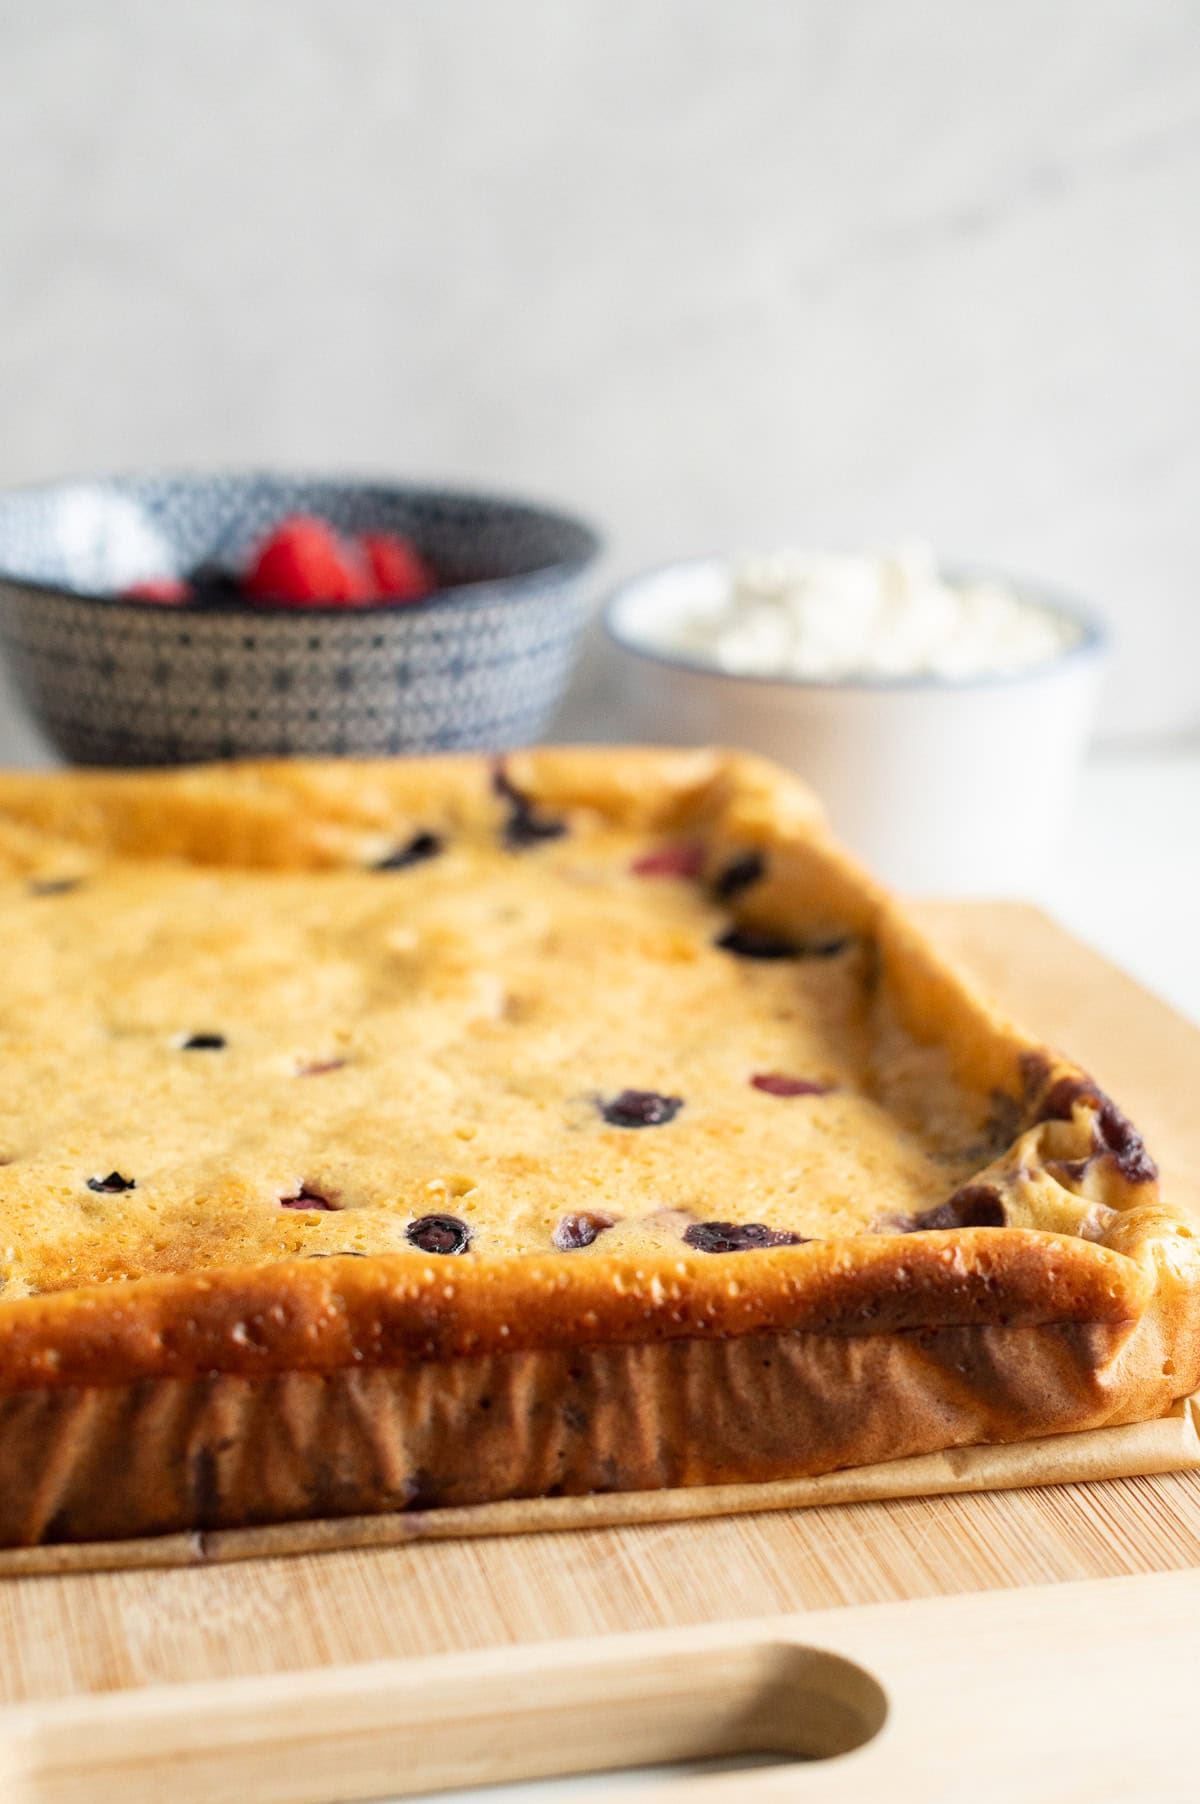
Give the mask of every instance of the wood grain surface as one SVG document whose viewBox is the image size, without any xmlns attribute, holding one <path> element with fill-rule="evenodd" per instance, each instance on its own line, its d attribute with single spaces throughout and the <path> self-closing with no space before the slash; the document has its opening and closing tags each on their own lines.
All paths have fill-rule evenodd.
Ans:
<svg viewBox="0 0 1200 1804">
<path fill-rule="evenodd" d="M 0 1580 L 0 1704 L 542 1640 L 1170 1569 L 1200 1565 L 1200 1474 L 1181 1474 L 1070 1487 L 850 1505 L 734 1518 L 352 1551 L 214 1567 Z M 1087 1064 L 1139 1122 L 1161 1159 L 1169 1195 L 1200 1211 L 1200 1033 L 1035 912 L 1015 904 L 923 907 L 921 917 L 1016 1017 Z"/>
</svg>

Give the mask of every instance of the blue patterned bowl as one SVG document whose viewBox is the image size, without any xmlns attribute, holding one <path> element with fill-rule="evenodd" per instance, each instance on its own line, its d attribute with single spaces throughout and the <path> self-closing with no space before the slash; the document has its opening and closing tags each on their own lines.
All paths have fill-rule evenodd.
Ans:
<svg viewBox="0 0 1200 1804">
<path fill-rule="evenodd" d="M 387 483 L 265 474 L 155 476 L 67 481 L 0 494 L 0 640 L 29 707 L 60 750 L 76 762 L 111 765 L 167 764 L 217 758 L 304 755 L 387 755 L 459 749 L 502 749 L 534 739 L 544 730 L 568 679 L 587 614 L 581 576 L 600 548 L 596 533 L 576 519 L 519 501 Z M 446 585 L 424 602 L 275 612 L 236 605 L 185 609 L 120 598 L 120 592 L 143 579 L 183 575 L 203 563 L 238 568 L 275 522 L 299 511 L 319 515 L 340 531 L 395 531 L 411 537 Z"/>
</svg>

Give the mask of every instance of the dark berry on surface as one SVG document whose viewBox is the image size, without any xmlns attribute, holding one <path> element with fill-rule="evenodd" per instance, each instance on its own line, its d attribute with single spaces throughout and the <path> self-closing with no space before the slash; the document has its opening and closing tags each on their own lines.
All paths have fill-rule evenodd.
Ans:
<svg viewBox="0 0 1200 1804">
<path fill-rule="evenodd" d="M 190 1036 L 181 1043 L 181 1050 L 194 1051 L 212 1051 L 221 1050 L 226 1047 L 227 1042 L 224 1036 L 214 1033 L 197 1033 Z"/>
<path fill-rule="evenodd" d="M 94 1192 L 106 1194 L 116 1194 L 126 1192 L 136 1187 L 136 1180 L 126 1178 L 115 1170 L 103 1177 L 92 1177 L 87 1180 L 87 1187 Z"/>
<path fill-rule="evenodd" d="M 1158 1176 L 1157 1167 L 1138 1130 L 1100 1087 L 1087 1078 L 1067 1075 L 1056 1081 L 1042 1100 L 1039 1115 L 1040 1121 L 1070 1120 L 1076 1103 L 1081 1101 L 1094 1109 L 1093 1135 L 1097 1153 L 1110 1155 L 1121 1175 L 1131 1184 L 1154 1182 Z"/>
<path fill-rule="evenodd" d="M 567 832 L 567 825 L 563 820 L 536 815 L 531 810 L 521 814 L 515 813 L 506 824 L 504 831 L 505 844 L 511 849 L 518 850 L 543 842 L 562 838 Z"/>
<path fill-rule="evenodd" d="M 970 1227 L 1004 1227 L 1007 1221 L 1006 1210 L 999 1190 L 989 1184 L 971 1184 L 962 1187 L 944 1202 L 928 1210 L 899 1220 L 895 1225 L 901 1232 L 920 1232 L 956 1229 Z"/>
<path fill-rule="evenodd" d="M 494 793 L 514 806 L 530 806 L 529 799 L 518 789 L 509 776 L 502 760 L 497 760 L 492 766 L 492 788 Z"/>
<path fill-rule="evenodd" d="M 438 856 L 444 848 L 444 843 L 440 836 L 427 831 L 416 834 L 406 845 L 395 850 L 377 862 L 372 868 L 378 872 L 390 872 L 405 869 Z"/>
<path fill-rule="evenodd" d="M 663 1125 L 671 1121 L 683 1107 L 683 1099 L 650 1091 L 626 1089 L 610 1100 L 599 1104 L 604 1119 L 611 1125 L 624 1128 L 638 1128 Z"/>
<path fill-rule="evenodd" d="M 712 886 L 714 896 L 720 901 L 728 901 L 762 879 L 766 870 L 765 860 L 759 852 L 751 852 L 732 859 L 717 875 Z"/>
<path fill-rule="evenodd" d="M 686 1243 L 696 1249 L 709 1253 L 724 1253 L 810 1243 L 809 1238 L 788 1231 L 773 1229 L 762 1223 L 739 1224 L 730 1222 L 713 1221 L 693 1224 L 686 1229 L 683 1237 Z"/>
<path fill-rule="evenodd" d="M 1101 1150 L 1111 1155 L 1121 1175 L 1130 1184 L 1154 1182 L 1158 1176 L 1158 1169 L 1139 1132 L 1111 1100 L 1105 1097 L 1095 1123 L 1096 1139 Z"/>
<path fill-rule="evenodd" d="M 1039 1049 L 1024 1050 L 1019 1056 L 1018 1065 L 1021 1082 L 1022 1096 L 1026 1102 L 1032 1102 L 1044 1086 L 1051 1067 L 1046 1055 Z"/>
<path fill-rule="evenodd" d="M 81 880 L 77 878 L 60 878 L 58 879 L 39 879 L 31 881 L 29 885 L 29 893 L 38 897 L 47 897 L 70 893 L 79 887 Z"/>
<path fill-rule="evenodd" d="M 981 1162 L 991 1163 L 991 1158 L 1008 1148 L 1023 1129 L 1025 1118 L 1025 1104 L 998 1087 L 991 1092 L 989 1113 L 984 1123 L 978 1149 Z"/>
<path fill-rule="evenodd" d="M 304 1186 L 295 1196 L 280 1198 L 281 1207 L 294 1210 L 334 1211 L 335 1205 L 322 1195 Z"/>
<path fill-rule="evenodd" d="M 580 1212 L 565 1215 L 555 1227 L 552 1238 L 555 1249 L 564 1252 L 581 1249 L 593 1243 L 602 1232 L 613 1225 L 612 1218 L 603 1214 Z"/>
<path fill-rule="evenodd" d="M 514 785 L 501 764 L 497 764 L 493 771 L 493 788 L 496 794 L 508 801 L 510 812 L 503 829 L 504 844 L 511 850 L 521 850 L 543 842 L 563 837 L 568 831 L 566 822 L 558 818 L 539 814 L 533 801 Z"/>
<path fill-rule="evenodd" d="M 823 940 L 801 941 L 766 930 L 742 926 L 733 926 L 718 936 L 715 943 L 719 948 L 747 959 L 764 961 L 813 958 L 820 959 L 830 958 L 843 951 L 849 942 L 843 938 Z"/>
<path fill-rule="evenodd" d="M 1085 1101 L 1094 1107 L 1099 1104 L 1101 1093 L 1099 1088 L 1082 1076 L 1066 1075 L 1057 1079 L 1041 1100 L 1039 1108 L 1039 1120 L 1043 1122 L 1058 1120 L 1070 1121 L 1076 1102 Z"/>
<path fill-rule="evenodd" d="M 827 1095 L 830 1087 L 817 1081 L 777 1073 L 756 1073 L 750 1079 L 751 1086 L 766 1094 L 783 1098 L 814 1095 Z"/>
<path fill-rule="evenodd" d="M 464 1222 L 450 1215 L 431 1214 L 410 1222 L 406 1229 L 406 1237 L 413 1246 L 426 1253 L 451 1255 L 466 1253 L 471 1239 L 470 1230 Z"/>
<path fill-rule="evenodd" d="M 715 942 L 719 948 L 743 958 L 754 960 L 781 960 L 801 957 L 803 949 L 797 941 L 763 930 L 736 926 L 724 931 Z"/>
</svg>

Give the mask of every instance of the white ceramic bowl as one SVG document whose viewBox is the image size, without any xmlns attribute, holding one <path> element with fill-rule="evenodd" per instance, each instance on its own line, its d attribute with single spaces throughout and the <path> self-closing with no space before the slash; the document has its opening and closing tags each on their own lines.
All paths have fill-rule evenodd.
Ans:
<svg viewBox="0 0 1200 1804">
<path fill-rule="evenodd" d="M 1025 673 L 960 681 L 929 678 L 832 682 L 733 675 L 650 646 L 654 616 L 730 582 L 730 566 L 717 559 L 672 565 L 628 581 L 612 596 L 604 617 L 619 662 L 630 732 L 654 743 L 723 743 L 757 751 L 796 771 L 819 792 L 837 834 L 885 880 L 911 892 L 929 894 L 1017 894 L 1029 891 L 1063 824 L 1095 710 L 1107 648 L 1104 631 L 1080 610 L 1032 584 L 1005 579 L 1020 595 L 1078 623 L 1082 637 L 1061 654 Z"/>
</svg>

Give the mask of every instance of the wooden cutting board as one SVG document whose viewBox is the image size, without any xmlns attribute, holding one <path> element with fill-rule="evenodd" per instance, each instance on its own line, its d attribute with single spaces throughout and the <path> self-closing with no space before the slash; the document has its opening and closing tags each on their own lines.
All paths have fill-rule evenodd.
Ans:
<svg viewBox="0 0 1200 1804">
<path fill-rule="evenodd" d="M 1200 1573 L 1156 1574 L 572 1640 L 260 1677 L 159 1687 L 0 1710 L 0 1776 L 5 1804 L 322 1804 L 555 1775 L 639 1766 L 620 1783 L 619 1804 L 998 1804 L 1028 1799 L 1038 1804 L 1195 1804 L 1194 1675 L 1200 1644 Z M 696 1758 L 723 1757 L 722 1771 L 696 1776 Z"/>
<path fill-rule="evenodd" d="M 260 1674 L 308 1673 L 296 1696 L 317 1677 L 337 1691 L 336 1666 L 410 1656 L 683 1625 L 1200 1566 L 1200 1473 L 1063 1488 L 874 1503 L 736 1518 L 354 1551 L 215 1567 L 0 1580 L 0 1780 L 9 1706 L 82 1700 L 89 1694 L 127 1693 L 104 1704 L 118 1713 L 139 1698 L 170 1714 L 170 1687 Z M 1033 909 L 1007 904 L 944 905 L 920 909 L 924 922 L 1017 1018 L 1088 1065 L 1137 1120 L 1160 1158 L 1168 1195 L 1200 1210 L 1200 1033 Z M 52 1787 L 25 1794 L 39 1800 L 89 1795 Z M 205 1735 L 219 1740 L 223 1724 L 210 1713 Z M 338 1796 L 360 1796 L 343 1772 Z"/>
</svg>

